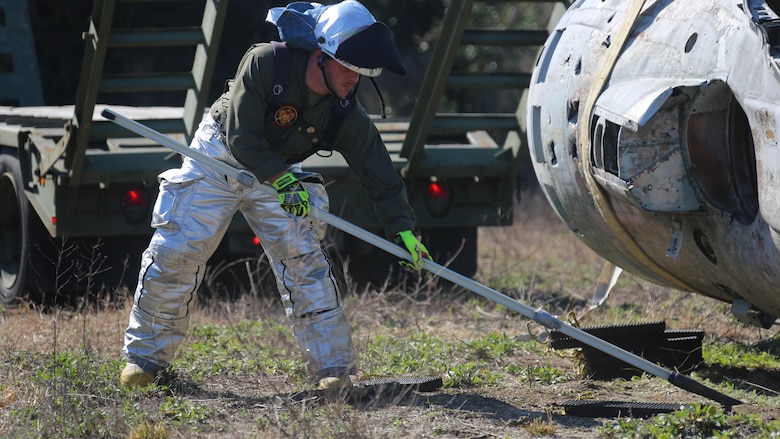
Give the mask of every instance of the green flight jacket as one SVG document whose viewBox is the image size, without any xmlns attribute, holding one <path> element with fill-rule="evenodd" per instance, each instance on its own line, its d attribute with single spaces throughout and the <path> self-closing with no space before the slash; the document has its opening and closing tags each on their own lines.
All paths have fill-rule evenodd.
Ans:
<svg viewBox="0 0 780 439">
<path fill-rule="evenodd" d="M 266 181 L 272 176 L 284 171 L 293 158 L 312 149 L 311 138 L 291 128 L 278 127 L 273 121 L 273 111 L 269 111 L 266 96 L 274 78 L 274 54 L 272 44 L 260 43 L 252 46 L 245 54 L 229 87 L 211 107 L 211 114 L 216 121 L 224 123 L 227 145 L 234 156 L 252 171 L 260 181 Z M 378 217 L 384 226 L 387 236 L 403 230 L 413 230 L 415 226 L 415 214 L 409 203 L 404 183 L 394 167 L 378 131 L 361 104 L 356 99 L 355 109 L 345 118 L 332 148 L 342 155 L 359 180 Z M 332 114 L 331 107 L 339 100 L 332 96 L 320 96 L 309 90 L 305 83 L 305 72 L 310 52 L 290 48 L 290 77 L 283 105 L 292 104 L 298 111 L 299 117 L 315 126 L 321 134 Z"/>
</svg>

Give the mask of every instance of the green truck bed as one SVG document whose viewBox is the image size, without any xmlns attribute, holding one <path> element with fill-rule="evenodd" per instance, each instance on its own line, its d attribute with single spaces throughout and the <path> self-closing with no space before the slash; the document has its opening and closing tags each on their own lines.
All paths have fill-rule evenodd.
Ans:
<svg viewBox="0 0 780 439">
<path fill-rule="evenodd" d="M 210 84 L 228 5 L 228 0 L 187 0 L 204 11 L 200 23 L 182 29 L 118 28 L 113 17 L 127 7 L 144 7 L 145 0 L 106 0 L 95 3 L 85 34 L 85 49 L 79 85 L 73 106 L 0 106 L 0 199 L 8 209 L 0 219 L 0 233 L 5 237 L 0 248 L 0 299 L 10 301 L 28 289 L 44 289 L 33 269 L 32 254 L 43 245 L 69 239 L 118 238 L 138 252 L 151 234 L 149 217 L 157 190 L 157 174 L 180 163 L 179 156 L 98 116 L 105 106 L 187 144 L 208 105 L 205 84 Z M 398 172 L 404 177 L 423 237 L 441 261 L 460 254 L 452 267 L 469 276 L 476 270 L 476 228 L 511 224 L 516 180 L 525 155 L 522 118 L 513 112 L 495 113 L 437 112 L 448 87 L 525 90 L 530 72 L 507 72 L 491 74 L 454 72 L 453 65 L 464 47 L 494 45 L 502 48 L 540 46 L 548 33 L 542 29 L 504 29 L 468 28 L 470 11 L 479 9 L 480 1 L 452 0 L 441 26 L 441 34 L 422 82 L 414 114 L 404 120 L 376 120 Z M 303 166 L 324 175 L 331 199 L 331 212 L 370 231 L 381 232 L 372 208 L 342 157 L 336 153 L 328 157 L 312 156 Z M 191 68 L 183 72 L 139 72 L 107 71 L 104 63 L 116 53 L 128 56 L 128 50 L 142 51 L 189 46 L 192 54 Z M 180 93 L 183 105 L 170 107 L 112 105 L 112 97 L 125 93 Z M 239 254 L 258 250 L 248 245 L 252 237 L 242 218 L 235 218 L 225 241 L 226 249 Z M 382 259 L 376 250 L 338 235 L 335 240 L 339 249 L 363 262 Z M 25 32 L 15 32 L 13 38 L 25 38 Z M 504 2 L 513 5 L 543 2 Z M 24 8 L 8 8 L 9 15 Z"/>
</svg>

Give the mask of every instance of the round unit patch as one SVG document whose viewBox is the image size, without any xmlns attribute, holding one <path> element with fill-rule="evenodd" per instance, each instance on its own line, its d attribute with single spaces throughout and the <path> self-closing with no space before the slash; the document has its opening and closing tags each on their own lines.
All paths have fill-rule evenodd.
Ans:
<svg viewBox="0 0 780 439">
<path fill-rule="evenodd" d="M 286 128 L 290 126 L 297 120 L 298 116 L 298 109 L 291 105 L 284 105 L 279 107 L 274 114 L 274 124 L 282 128 Z"/>
</svg>

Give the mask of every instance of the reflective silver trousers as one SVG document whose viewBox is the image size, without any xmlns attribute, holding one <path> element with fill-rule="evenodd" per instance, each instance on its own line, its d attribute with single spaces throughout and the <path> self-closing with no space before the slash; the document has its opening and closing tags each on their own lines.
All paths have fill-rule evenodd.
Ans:
<svg viewBox="0 0 780 439">
<path fill-rule="evenodd" d="M 357 355 L 352 343 L 350 330 L 330 263 L 320 245 L 327 225 L 311 217 L 302 219 L 282 210 L 277 197 L 243 185 L 186 157 L 181 168 L 166 171 L 159 176 L 159 193 L 152 213 L 152 226 L 155 230 L 148 247 L 143 254 L 138 283 L 126 333 L 123 351 L 128 361 L 137 364 L 146 372 L 157 373 L 169 364 L 186 333 L 197 290 L 203 279 L 206 262 L 219 245 L 235 212 L 240 211 L 260 241 L 273 269 L 283 304 L 312 379 L 356 373 Z M 216 128 L 210 117 L 206 115 L 189 147 L 235 166 L 241 167 L 224 144 L 224 137 Z M 328 211 L 328 198 L 323 184 L 305 183 L 312 206 Z M 298 164 L 290 170 L 301 178 L 317 174 L 303 174 Z"/>
</svg>

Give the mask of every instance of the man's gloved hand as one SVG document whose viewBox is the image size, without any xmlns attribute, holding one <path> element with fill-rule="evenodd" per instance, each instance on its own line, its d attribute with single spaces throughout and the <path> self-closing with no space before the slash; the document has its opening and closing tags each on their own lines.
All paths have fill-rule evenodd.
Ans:
<svg viewBox="0 0 780 439">
<path fill-rule="evenodd" d="M 401 231 L 393 235 L 393 239 L 395 243 L 407 249 L 410 253 L 412 257 L 412 262 L 403 261 L 399 261 L 400 265 L 409 267 L 419 271 L 424 267 L 424 259 L 432 260 L 426 248 L 417 238 L 412 231 L 408 230 Z"/>
<path fill-rule="evenodd" d="M 289 171 L 277 179 L 272 184 L 277 191 L 280 204 L 283 210 L 304 218 L 310 214 L 311 208 L 309 201 L 309 194 L 302 183 Z"/>
</svg>

